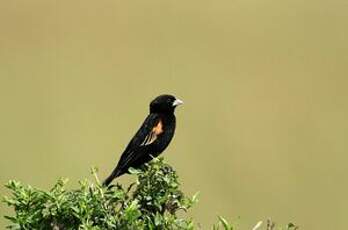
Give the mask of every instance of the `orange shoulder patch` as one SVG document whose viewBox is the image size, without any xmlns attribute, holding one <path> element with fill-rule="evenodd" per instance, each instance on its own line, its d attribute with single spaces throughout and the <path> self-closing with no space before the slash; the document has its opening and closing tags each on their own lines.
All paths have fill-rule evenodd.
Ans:
<svg viewBox="0 0 348 230">
<path fill-rule="evenodd" d="M 153 142 L 157 140 L 158 136 L 162 133 L 163 133 L 163 124 L 161 120 L 156 124 L 158 125 L 154 126 L 150 133 L 146 136 L 141 146 L 144 146 L 152 144 Z"/>
<path fill-rule="evenodd" d="M 159 135 L 159 134 L 163 133 L 163 124 L 161 120 L 160 120 L 156 126 L 152 129 L 152 131 L 155 135 Z"/>
</svg>

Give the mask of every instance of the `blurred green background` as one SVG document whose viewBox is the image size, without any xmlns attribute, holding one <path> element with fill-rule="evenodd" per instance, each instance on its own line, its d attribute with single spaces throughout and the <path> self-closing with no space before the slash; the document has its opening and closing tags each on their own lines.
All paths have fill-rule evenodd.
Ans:
<svg viewBox="0 0 348 230">
<path fill-rule="evenodd" d="M 0 131 L 1 144 L 0 179 L 1 185 L 13 178 L 46 189 L 61 176 L 70 178 L 72 187 L 76 186 L 76 181 L 89 176 L 89 168 L 93 165 L 100 167 L 100 177 L 104 178 L 114 167 L 122 151 L 147 114 L 149 101 L 160 93 L 172 93 L 185 101 L 185 105 L 177 110 L 178 124 L 176 136 L 164 156 L 179 172 L 185 193 L 192 194 L 200 190 L 200 201 L 191 214 L 206 229 L 215 221 L 218 214 L 238 222 L 242 229 L 250 229 L 259 220 L 271 217 L 279 223 L 295 222 L 305 229 L 348 229 L 348 180 L 348 140 L 348 3 L 341 0 L 286 0 L 282 1 L 268 0 L 205 1 L 143 0 L 128 1 L 112 0 L 49 1 L 3 0 L 0 4 L 0 98 L 1 108 Z M 126 175 L 119 181 L 127 183 L 135 178 Z M 9 211 L 1 204 L 0 215 Z M 0 227 L 4 229 L 5 221 L 1 218 Z M 1 186 L 0 193 L 4 195 L 5 191 Z"/>
</svg>

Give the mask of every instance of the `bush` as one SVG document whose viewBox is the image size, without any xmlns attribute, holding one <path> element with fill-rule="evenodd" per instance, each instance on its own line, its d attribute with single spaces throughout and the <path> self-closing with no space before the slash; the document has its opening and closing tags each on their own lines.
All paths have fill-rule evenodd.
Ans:
<svg viewBox="0 0 348 230">
<path fill-rule="evenodd" d="M 12 193 L 12 197 L 4 197 L 4 202 L 11 207 L 13 207 L 15 212 L 14 216 L 5 216 L 11 223 L 7 228 L 14 229 L 52 229 L 56 230 L 67 229 L 87 229 L 91 230 L 108 229 L 125 229 L 130 230 L 143 229 L 147 230 L 164 229 L 195 229 L 196 225 L 191 219 L 177 216 L 180 210 L 186 212 L 197 200 L 197 195 L 190 197 L 185 196 L 179 189 L 178 177 L 173 168 L 164 162 L 162 158 L 154 160 L 139 170 L 131 169 L 131 173 L 137 175 L 137 182 L 132 184 L 126 189 L 119 184 L 106 188 L 102 186 L 97 176 L 96 169 L 91 169 L 96 181 L 92 182 L 85 180 L 79 182 L 80 186 L 77 190 L 68 191 L 65 187 L 67 179 L 60 179 L 49 192 L 20 184 L 22 183 L 10 180 L 6 186 Z M 236 229 L 220 216 L 219 223 L 213 226 L 213 229 Z M 295 229 L 298 227 L 289 225 L 286 229 Z M 269 228 L 267 223 L 267 229 L 274 229 L 274 225 Z M 258 225 L 253 229 L 259 229 Z"/>
</svg>

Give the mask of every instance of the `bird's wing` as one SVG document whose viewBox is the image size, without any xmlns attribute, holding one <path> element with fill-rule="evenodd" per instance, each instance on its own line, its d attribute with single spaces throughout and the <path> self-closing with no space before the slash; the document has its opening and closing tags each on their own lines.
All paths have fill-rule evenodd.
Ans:
<svg viewBox="0 0 348 230">
<path fill-rule="evenodd" d="M 145 120 L 140 128 L 130 142 L 123 153 L 121 157 L 117 166 L 118 169 L 123 170 L 127 169 L 135 160 L 139 158 L 143 151 L 137 151 L 141 148 L 149 145 L 156 141 L 161 133 L 163 133 L 163 124 L 158 114 L 150 114 Z"/>
</svg>

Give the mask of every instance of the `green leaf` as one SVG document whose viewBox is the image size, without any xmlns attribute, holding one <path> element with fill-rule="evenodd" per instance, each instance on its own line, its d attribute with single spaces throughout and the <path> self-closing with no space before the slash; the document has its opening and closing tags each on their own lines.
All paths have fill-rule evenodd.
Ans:
<svg viewBox="0 0 348 230">
<path fill-rule="evenodd" d="M 141 170 L 140 170 L 130 167 L 128 170 L 130 174 L 132 174 L 136 175 L 141 174 Z"/>
<path fill-rule="evenodd" d="M 227 222 L 228 221 L 223 218 L 224 217 L 218 216 L 219 220 L 222 224 L 225 230 L 232 230 L 233 229 L 231 225 Z"/>
</svg>

